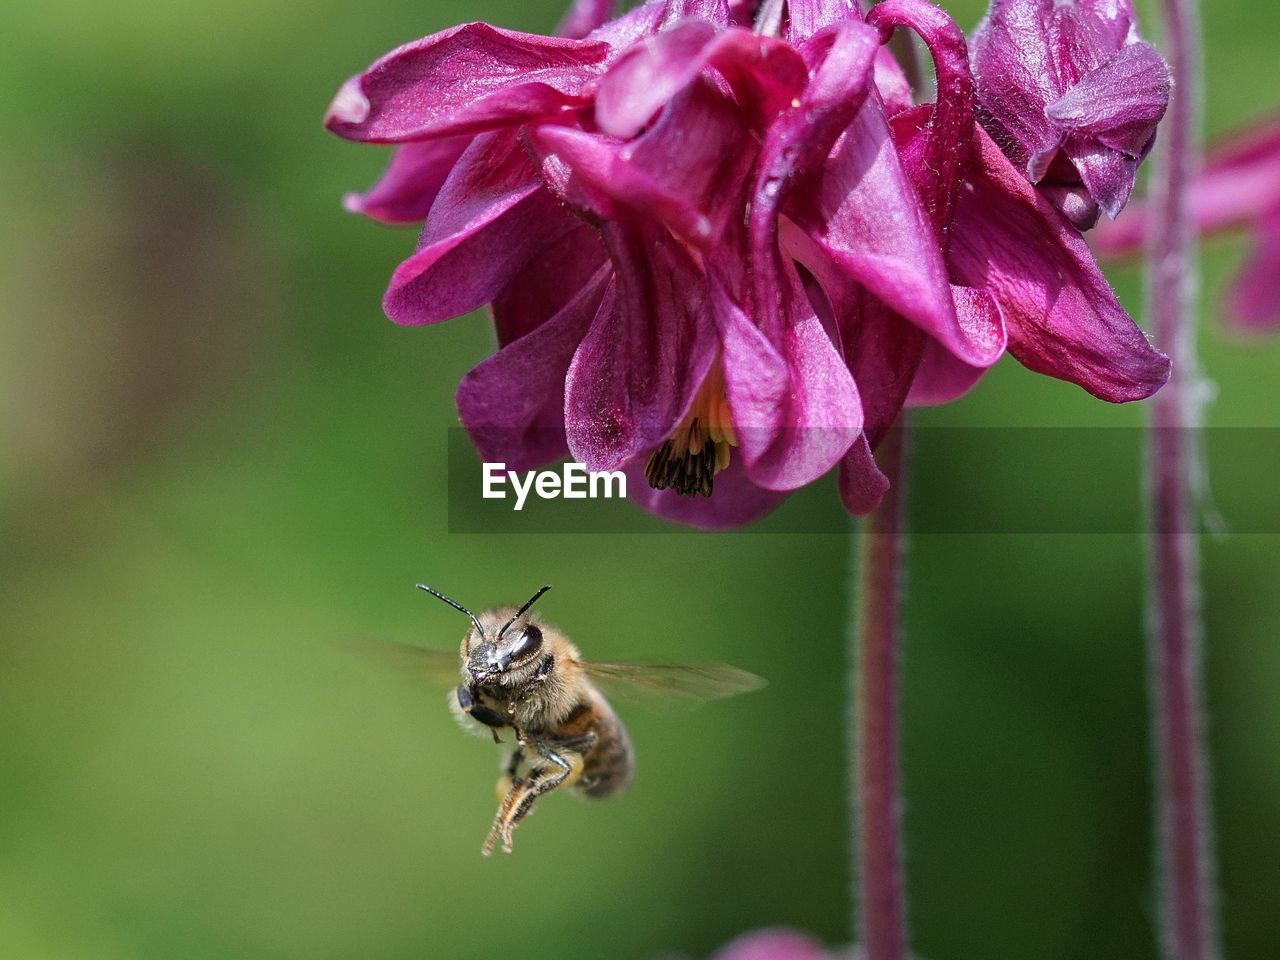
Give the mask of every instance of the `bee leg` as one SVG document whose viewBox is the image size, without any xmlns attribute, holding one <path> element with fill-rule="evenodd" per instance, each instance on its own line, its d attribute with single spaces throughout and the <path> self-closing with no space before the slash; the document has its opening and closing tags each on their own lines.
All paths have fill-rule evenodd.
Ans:
<svg viewBox="0 0 1280 960">
<path fill-rule="evenodd" d="M 533 744 L 541 756 L 550 762 L 554 768 L 540 767 L 532 771 L 526 782 L 527 794 L 515 807 L 510 818 L 510 824 L 504 834 L 504 847 L 510 845 L 510 834 L 530 811 L 537 798 L 556 789 L 572 779 L 576 780 L 583 770 L 585 751 L 566 749 L 570 745 L 582 740 L 588 747 L 595 738 L 594 733 L 557 743 L 554 748 L 539 740 Z"/>
<path fill-rule="evenodd" d="M 500 808 L 485 846 L 485 851 L 491 851 L 495 842 L 500 838 L 503 852 L 512 853 L 514 830 L 528 814 L 539 796 L 555 788 L 567 775 L 559 770 L 549 777 L 545 768 L 537 768 L 508 794 Z"/>
<path fill-rule="evenodd" d="M 547 785 L 548 780 L 544 778 L 545 771 L 540 769 L 531 773 L 521 797 L 509 810 L 508 815 L 499 828 L 503 851 L 508 853 L 512 852 L 512 842 L 514 830 L 531 810 L 539 795 L 555 788 Z"/>
<path fill-rule="evenodd" d="M 597 739 L 597 733 L 590 732 L 579 736 L 555 741 L 555 748 L 559 750 L 565 750 L 586 755 Z"/>
<path fill-rule="evenodd" d="M 546 778 L 546 785 L 541 792 L 546 792 L 559 786 L 571 777 L 576 778 L 581 772 L 585 754 L 597 736 L 593 732 L 581 736 L 550 742 L 539 740 L 530 740 L 530 744 L 540 756 L 557 769 Z"/>
<path fill-rule="evenodd" d="M 524 804 L 530 793 L 531 786 L 539 771 L 531 771 L 529 777 L 521 779 L 513 778 L 510 786 L 505 795 L 501 800 L 491 828 L 482 847 L 482 855 L 490 856 L 498 840 L 502 840 L 503 852 L 510 853 L 512 849 L 511 834 L 514 828 L 513 819 L 515 811 Z"/>
<path fill-rule="evenodd" d="M 528 741 L 551 766 L 536 766 L 524 780 L 515 779 L 502 801 L 489 834 L 482 848 L 482 854 L 490 855 L 497 842 L 501 839 L 503 852 L 511 853 L 514 829 L 529 813 L 538 797 L 555 789 L 580 774 L 583 766 L 583 755 L 566 749 L 558 742 L 554 749 L 544 741 Z M 595 735 L 586 735 L 593 740 Z"/>
<path fill-rule="evenodd" d="M 456 697 L 460 708 L 480 723 L 488 727 L 495 743 L 502 743 L 498 733 L 498 729 L 509 724 L 502 716 L 478 701 L 477 695 L 474 690 L 464 685 L 459 685 L 456 690 Z"/>
</svg>

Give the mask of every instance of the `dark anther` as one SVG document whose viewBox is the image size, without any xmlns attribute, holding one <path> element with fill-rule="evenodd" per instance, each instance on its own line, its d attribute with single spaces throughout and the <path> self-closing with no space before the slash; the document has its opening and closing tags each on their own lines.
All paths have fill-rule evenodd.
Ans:
<svg viewBox="0 0 1280 960">
<path fill-rule="evenodd" d="M 693 497 L 700 495 L 708 497 L 712 494 L 716 460 L 716 450 L 714 441 L 708 437 L 699 453 L 691 454 L 687 452 L 687 444 L 682 443 L 682 451 L 677 453 L 671 440 L 665 441 L 650 457 L 646 465 L 646 478 L 654 489 L 671 489 L 682 496 Z M 697 419 L 690 426 L 690 431 L 697 430 Z"/>
</svg>

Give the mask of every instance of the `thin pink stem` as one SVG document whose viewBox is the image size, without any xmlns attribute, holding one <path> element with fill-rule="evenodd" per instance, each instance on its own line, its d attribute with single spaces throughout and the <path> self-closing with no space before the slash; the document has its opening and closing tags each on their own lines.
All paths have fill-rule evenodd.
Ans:
<svg viewBox="0 0 1280 960">
<path fill-rule="evenodd" d="M 1162 128 L 1153 195 L 1155 228 L 1149 244 L 1146 279 L 1152 333 L 1174 361 L 1172 379 L 1152 401 L 1148 446 L 1147 486 L 1153 527 L 1150 546 L 1151 581 L 1149 655 L 1156 767 L 1156 804 L 1162 948 L 1167 960 L 1212 960 L 1218 956 L 1214 862 L 1210 825 L 1201 658 L 1202 628 L 1199 606 L 1199 561 L 1194 495 L 1199 450 L 1193 435 L 1199 424 L 1199 384 L 1194 343 L 1198 268 L 1187 190 L 1198 163 L 1198 121 L 1201 82 L 1197 0 L 1163 0 L 1166 45 L 1176 83 Z"/>
<path fill-rule="evenodd" d="M 907 941 L 901 829 L 898 711 L 899 618 L 906 473 L 904 448 L 905 418 L 886 435 L 877 452 L 877 462 L 891 484 L 879 507 L 864 519 L 860 538 L 854 668 L 854 738 L 856 870 L 858 898 L 858 929 L 866 960 L 907 960 Z"/>
</svg>

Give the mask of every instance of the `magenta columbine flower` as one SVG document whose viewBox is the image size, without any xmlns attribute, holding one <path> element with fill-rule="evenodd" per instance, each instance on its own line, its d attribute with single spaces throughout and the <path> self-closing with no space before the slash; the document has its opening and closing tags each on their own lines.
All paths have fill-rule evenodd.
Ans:
<svg viewBox="0 0 1280 960">
<path fill-rule="evenodd" d="M 482 456 L 524 470 L 570 453 L 592 470 L 625 469 L 633 497 L 650 510 L 706 528 L 754 520 L 792 490 L 839 466 L 842 498 L 852 512 L 871 510 L 886 487 L 871 453 L 906 401 L 942 402 L 963 392 L 1008 348 L 1022 363 L 1118 402 L 1147 396 L 1165 381 L 1168 366 L 1119 307 L 1076 231 L 1024 180 L 974 122 L 974 91 L 963 36 L 946 15 L 923 0 L 888 0 L 865 21 L 853 5 L 823 0 L 750 8 L 717 0 L 653 0 L 580 36 L 538 37 L 471 23 L 398 48 L 341 87 L 326 118 L 331 130 L 351 139 L 400 144 L 383 181 L 348 206 L 387 221 L 426 216 L 417 251 L 392 276 L 383 307 L 396 323 L 429 324 L 490 304 L 501 348 L 464 378 L 456 395 L 460 417 Z M 903 75 L 881 45 L 896 24 L 913 26 L 929 41 L 939 69 L 939 104 L 913 108 Z M 601 5 L 583 3 L 568 17 L 577 36 L 600 15 Z"/>
<path fill-rule="evenodd" d="M 1208 235 L 1232 228 L 1244 228 L 1252 237 L 1252 252 L 1227 291 L 1225 310 L 1228 319 L 1244 329 L 1273 330 L 1280 328 L 1280 114 L 1268 118 L 1213 145 L 1208 152 L 1205 165 L 1190 187 L 1189 196 L 1192 216 L 1197 230 Z M 1093 237 L 1095 249 L 1104 254 L 1126 254 L 1140 251 L 1150 228 L 1151 214 L 1147 202 L 1133 205 L 1119 220 L 1103 226 Z"/>
<path fill-rule="evenodd" d="M 992 0 L 987 16 L 973 34 L 972 59 L 984 125 L 1004 152 L 1080 230 L 1096 224 L 1100 208 L 1114 219 L 1132 193 L 1137 167 L 1151 149 L 1157 125 L 1167 106 L 1172 82 L 1167 66 L 1153 46 L 1139 39 L 1131 0 Z"/>
</svg>

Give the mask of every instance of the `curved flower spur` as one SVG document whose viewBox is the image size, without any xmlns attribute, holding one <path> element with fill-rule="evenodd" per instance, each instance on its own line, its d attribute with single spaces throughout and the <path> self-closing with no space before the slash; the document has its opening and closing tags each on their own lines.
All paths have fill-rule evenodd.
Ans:
<svg viewBox="0 0 1280 960">
<path fill-rule="evenodd" d="M 707 529 L 755 520 L 793 490 L 840 466 L 842 499 L 853 513 L 873 509 L 887 485 L 871 453 L 905 403 L 940 403 L 964 393 L 1006 349 L 1033 370 L 1072 381 L 1110 402 L 1144 398 L 1165 382 L 1169 366 L 1120 308 L 1079 235 L 973 121 L 975 96 L 963 35 L 945 13 L 922 0 L 888 0 L 866 18 L 844 3 L 802 1 L 761 10 L 709 0 L 649 2 L 576 38 L 521 34 L 473 23 L 400 47 L 342 86 L 326 122 L 348 139 L 400 144 L 383 181 L 347 205 L 387 221 L 426 217 L 417 250 L 394 274 L 383 305 L 396 323 L 429 324 L 489 304 L 501 348 L 461 380 L 458 412 L 481 456 L 527 470 L 570 453 L 592 470 L 627 469 L 633 498 L 654 512 Z M 931 46 L 940 79 L 938 104 L 913 107 L 903 73 L 880 44 L 898 25 L 916 28 Z M 572 32 L 578 35 L 600 17 L 600 5 L 581 5 Z"/>
</svg>

